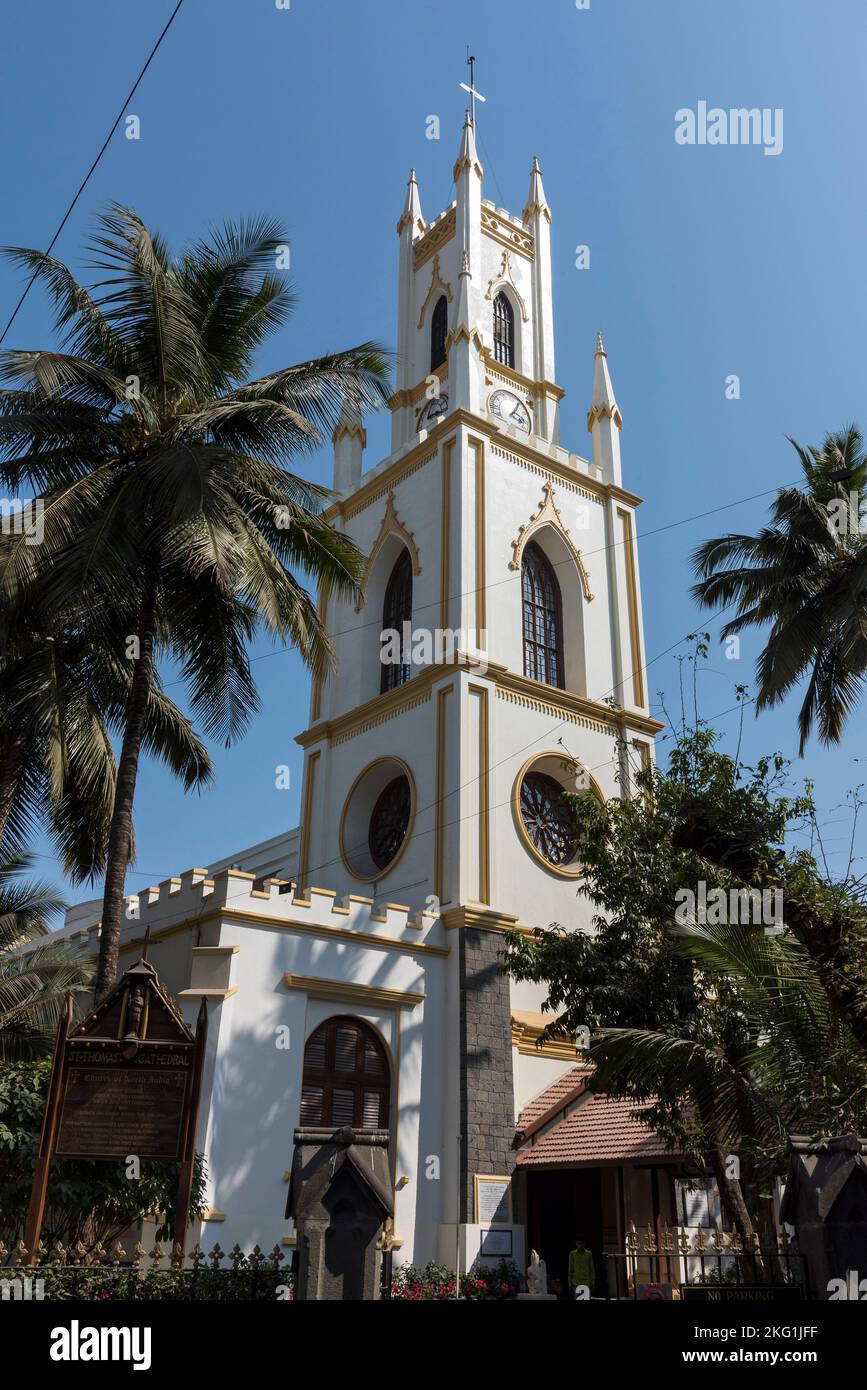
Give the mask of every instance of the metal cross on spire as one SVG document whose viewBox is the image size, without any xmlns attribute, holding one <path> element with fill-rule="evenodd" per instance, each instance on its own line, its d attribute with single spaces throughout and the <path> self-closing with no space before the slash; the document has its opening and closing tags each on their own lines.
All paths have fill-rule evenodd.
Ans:
<svg viewBox="0 0 867 1390">
<path fill-rule="evenodd" d="M 462 89 L 468 93 L 470 99 L 469 103 L 469 107 L 471 118 L 471 124 L 475 129 L 475 104 L 476 100 L 483 102 L 487 99 L 481 93 L 476 90 L 474 83 L 474 77 L 475 57 L 469 53 L 469 47 L 467 50 L 467 62 L 470 72 L 470 78 L 469 85 L 463 82 L 459 84 Z"/>
</svg>

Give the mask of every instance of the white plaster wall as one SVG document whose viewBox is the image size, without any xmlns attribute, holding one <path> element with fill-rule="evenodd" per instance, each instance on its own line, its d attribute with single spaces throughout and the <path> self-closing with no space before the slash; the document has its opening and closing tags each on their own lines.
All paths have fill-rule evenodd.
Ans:
<svg viewBox="0 0 867 1390">
<path fill-rule="evenodd" d="M 378 1030 L 387 1046 L 393 1069 L 391 1090 L 396 1141 L 394 1152 L 395 1176 L 411 1179 L 396 1196 L 396 1233 L 410 1258 L 416 1245 L 432 1259 L 442 1212 L 442 1185 L 424 1177 L 424 1158 L 442 1147 L 444 1093 L 445 958 L 413 955 L 264 926 L 249 927 L 226 921 L 220 929 L 220 944 L 241 947 L 232 960 L 232 984 L 238 993 L 211 1008 L 212 1021 L 219 1013 L 218 1048 L 210 1091 L 203 1109 L 202 1129 L 210 1174 L 210 1201 L 227 1219 L 207 1230 L 226 1249 L 233 1244 L 271 1246 L 292 1230 L 284 1215 L 287 1187 L 282 1175 L 292 1167 L 293 1129 L 297 1127 L 305 1040 L 319 1023 L 338 1013 L 363 1018 Z M 284 972 L 426 995 L 426 1001 L 411 1010 L 317 999 L 283 983 Z M 289 1049 L 276 1046 L 280 1027 L 289 1028 Z"/>
<path fill-rule="evenodd" d="M 542 1056 L 534 1057 L 520 1052 L 514 1047 L 513 1052 L 513 1072 L 515 1091 L 515 1114 L 516 1118 L 525 1105 L 538 1096 L 550 1085 L 576 1065 L 578 1058 L 567 1061 Z M 513 999 L 513 1007 L 522 1007 L 515 1005 Z"/>
</svg>

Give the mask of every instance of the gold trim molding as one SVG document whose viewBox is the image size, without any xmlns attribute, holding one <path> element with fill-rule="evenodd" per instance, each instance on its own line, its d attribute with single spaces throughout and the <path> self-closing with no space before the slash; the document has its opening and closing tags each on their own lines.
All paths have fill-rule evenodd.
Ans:
<svg viewBox="0 0 867 1390">
<path fill-rule="evenodd" d="M 525 546 L 538 531 L 549 525 L 560 536 L 575 564 L 579 574 L 585 599 L 589 602 L 594 598 L 590 587 L 589 576 L 580 551 L 575 545 L 554 501 L 553 485 L 549 482 L 544 483 L 542 500 L 536 512 L 529 521 L 519 528 L 516 538 L 512 543 L 513 557 L 509 564 L 509 568 L 514 571 L 520 571 L 522 556 Z"/>
<path fill-rule="evenodd" d="M 504 913 L 482 904 L 470 904 L 458 905 L 440 914 L 440 923 L 447 930 L 469 928 L 498 933 L 514 930 L 529 933 L 532 929 L 521 925 L 517 916 Z"/>
<path fill-rule="evenodd" d="M 482 203 L 480 223 L 483 232 L 507 248 L 520 254 L 532 262 L 535 258 L 535 239 L 533 234 L 524 228 L 520 228 L 497 212 L 492 206 Z"/>
<path fill-rule="evenodd" d="M 535 681 L 496 663 L 488 662 L 484 675 L 495 684 L 499 696 L 601 732 L 607 731 L 614 736 L 624 728 L 652 736 L 665 728 L 664 723 L 638 713 L 616 709 L 583 696 Z M 472 672 L 481 669 L 481 660 L 465 653 L 457 653 L 454 660 L 432 663 L 403 685 L 390 692 L 374 697 L 363 705 L 333 720 L 323 721 L 296 736 L 295 741 L 304 747 L 326 741 L 332 744 L 341 743 L 429 700 L 433 684 L 460 669 Z"/>
<path fill-rule="evenodd" d="M 586 492 L 589 499 L 601 502 L 613 498 L 633 507 L 639 506 L 643 498 L 614 484 L 605 483 L 536 447 L 529 441 L 509 440 L 509 449 L 503 448 L 503 437 L 498 426 L 489 419 L 462 408 L 455 408 L 427 433 L 426 438 L 386 467 L 378 474 L 374 473 L 352 495 L 331 504 L 324 514 L 325 519 L 331 521 L 338 517 L 349 519 L 396 487 L 398 483 L 436 458 L 439 439 L 453 434 L 459 426 L 464 425 L 487 438 L 497 456 L 528 468 L 560 485 Z M 548 383 L 530 383 L 530 388 L 549 390 Z M 519 384 L 526 385 L 528 378 L 518 377 Z M 551 386 L 550 391 L 560 390 Z"/>
<path fill-rule="evenodd" d="M 478 756 L 479 760 L 478 783 L 478 848 L 479 898 L 482 903 L 488 903 L 490 896 L 490 833 L 489 716 L 489 690 L 487 686 L 470 682 L 467 688 L 469 698 L 478 697 L 479 705 L 479 741 Z"/>
<path fill-rule="evenodd" d="M 408 530 L 400 520 L 395 509 L 393 491 L 389 491 L 385 511 L 378 534 L 369 554 L 359 586 L 359 597 L 354 609 L 356 613 L 361 612 L 366 602 L 366 586 L 375 561 L 388 536 L 395 535 L 401 540 L 409 552 L 411 558 L 413 576 L 417 577 L 421 572 L 420 558 L 413 533 Z"/>
<path fill-rule="evenodd" d="M 573 880 L 583 877 L 585 872 L 584 864 L 579 861 L 560 866 L 553 864 L 543 856 L 532 841 L 523 820 L 520 803 L 521 788 L 525 776 L 535 765 L 550 759 L 555 759 L 561 762 L 572 761 L 563 757 L 563 748 L 555 750 L 548 750 L 534 753 L 527 759 L 517 774 L 512 789 L 511 803 L 514 822 L 522 843 L 536 863 L 545 870 L 557 878 Z M 580 768 L 591 784 L 593 794 L 604 804 L 605 797 L 598 782 L 584 767 Z"/>
<path fill-rule="evenodd" d="M 435 840 L 434 849 L 434 892 L 440 903 L 445 898 L 445 835 L 444 808 L 446 796 L 446 748 L 445 744 L 446 730 L 446 701 L 454 692 L 456 684 L 452 683 L 439 688 L 437 694 L 436 751 L 435 775 L 436 780 Z"/>
<path fill-rule="evenodd" d="M 637 580 L 634 549 L 634 531 L 631 514 L 623 508 L 617 508 L 617 514 L 622 526 L 626 583 L 626 587 L 632 668 L 633 699 L 637 707 L 645 707 L 645 696 L 643 672 L 641 662 L 641 646 L 638 617 Z"/>
<path fill-rule="evenodd" d="M 555 1039 L 548 1039 L 542 1046 L 538 1046 L 538 1040 L 542 1033 L 556 1019 L 527 1012 L 514 1010 L 511 1017 L 512 1046 L 522 1055 L 541 1057 L 549 1059 L 576 1062 L 579 1056 L 574 1045 L 565 1035 L 562 1041 Z"/>
<path fill-rule="evenodd" d="M 481 650 L 487 647 L 487 625 L 486 607 L 487 583 L 486 542 L 486 500 L 485 447 L 483 439 L 470 436 L 469 446 L 474 458 L 475 502 L 475 579 L 476 583 L 475 600 L 475 618 L 476 648 Z"/>
<path fill-rule="evenodd" d="M 287 988 L 304 992 L 310 997 L 328 1002 L 351 1003 L 369 1007 L 402 1008 L 412 1009 L 424 1002 L 426 995 L 422 993 L 383 988 L 364 984 L 331 980 L 325 978 L 305 976 L 286 971 L 283 976 L 283 982 Z"/>
<path fill-rule="evenodd" d="M 433 260 L 432 277 L 430 286 L 422 306 L 417 326 L 420 331 L 423 327 L 425 318 L 431 300 L 437 296 L 437 291 L 444 292 L 450 305 L 453 301 L 453 293 L 449 284 L 441 278 L 439 254 L 435 253 Z"/>
<path fill-rule="evenodd" d="M 451 240 L 455 233 L 456 227 L 456 206 L 452 205 L 444 214 L 429 227 L 422 237 L 417 240 L 414 247 L 414 270 L 418 270 L 437 252 Z"/>
<path fill-rule="evenodd" d="M 509 286 L 519 305 L 523 321 L 529 322 L 529 314 L 524 300 L 515 282 L 511 261 L 511 253 L 508 248 L 503 251 L 500 268 L 496 275 L 489 282 L 484 298 L 488 301 L 492 301 L 494 288 L 505 284 Z"/>
</svg>

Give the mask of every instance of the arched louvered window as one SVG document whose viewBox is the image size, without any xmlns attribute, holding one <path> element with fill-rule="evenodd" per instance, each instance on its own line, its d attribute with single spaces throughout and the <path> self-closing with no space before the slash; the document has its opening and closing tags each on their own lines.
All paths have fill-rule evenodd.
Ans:
<svg viewBox="0 0 867 1390">
<path fill-rule="evenodd" d="M 300 1126 L 334 1128 L 349 1125 L 357 1129 L 389 1128 L 389 1066 L 385 1048 L 376 1033 L 359 1019 L 347 1016 L 334 1016 L 319 1026 L 311 1035 L 305 1047 L 300 1114 Z"/>
<path fill-rule="evenodd" d="M 496 361 L 515 368 L 514 322 L 514 312 L 510 302 L 504 293 L 500 291 L 495 298 L 493 306 L 494 330 L 494 352 Z"/>
<path fill-rule="evenodd" d="M 564 688 L 561 597 L 558 583 L 552 567 L 540 547 L 533 541 L 525 547 L 522 562 L 523 625 L 524 675 L 555 687 Z"/>
<path fill-rule="evenodd" d="M 406 640 L 411 629 L 412 613 L 412 564 L 409 552 L 404 548 L 394 566 L 386 588 L 383 609 L 383 632 L 397 632 L 401 659 L 382 662 L 381 693 L 391 690 L 408 681 L 411 676 L 410 652 L 411 640 Z M 392 642 L 384 651 L 394 649 Z M 410 628 L 404 629 L 404 623 L 410 624 Z"/>
<path fill-rule="evenodd" d="M 447 310 L 447 301 L 445 295 L 441 295 L 436 304 L 433 312 L 431 324 L 431 341 L 430 370 L 432 374 L 446 362 Z"/>
</svg>

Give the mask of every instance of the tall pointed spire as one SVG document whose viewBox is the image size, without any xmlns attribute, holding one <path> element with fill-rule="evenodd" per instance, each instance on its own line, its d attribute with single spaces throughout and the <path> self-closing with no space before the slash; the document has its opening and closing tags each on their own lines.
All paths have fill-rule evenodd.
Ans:
<svg viewBox="0 0 867 1390">
<path fill-rule="evenodd" d="M 524 224 L 531 236 L 534 250 L 530 272 L 532 290 L 533 344 L 532 374 L 537 382 L 544 384 L 535 417 L 535 432 L 551 444 L 559 443 L 559 393 L 555 385 L 555 356 L 553 310 L 553 275 L 551 249 L 551 212 L 546 199 L 539 160 L 534 155 L 527 202 L 522 215 Z"/>
<path fill-rule="evenodd" d="M 597 332 L 594 360 L 594 379 L 591 406 L 587 418 L 587 427 L 593 439 L 593 464 L 602 470 L 603 480 L 619 486 L 621 481 L 620 433 L 622 426 L 622 417 L 616 400 L 601 332 Z"/>
<path fill-rule="evenodd" d="M 591 404 L 590 417 L 602 418 L 607 417 L 612 419 L 619 429 L 622 428 L 622 418 L 616 401 L 601 332 L 597 332 L 594 360 L 594 380 Z M 592 420 L 588 417 L 588 428 L 592 428 Z"/>
<path fill-rule="evenodd" d="M 397 225 L 397 231 L 399 236 L 407 225 L 412 228 L 413 237 L 422 233 L 426 229 L 426 224 L 422 214 L 419 187 L 416 177 L 416 170 L 412 167 L 407 187 L 404 209 Z"/>
<path fill-rule="evenodd" d="M 533 166 L 531 172 L 530 186 L 527 201 L 522 215 L 524 223 L 528 224 L 533 218 L 541 214 L 545 216 L 550 224 L 551 218 L 551 212 L 546 199 L 538 157 L 534 155 Z"/>
<path fill-rule="evenodd" d="M 466 111 L 460 149 L 453 171 L 453 177 L 456 184 L 465 169 L 476 171 L 480 180 L 484 178 L 484 171 L 479 159 L 476 147 L 475 130 L 469 111 Z"/>
</svg>

